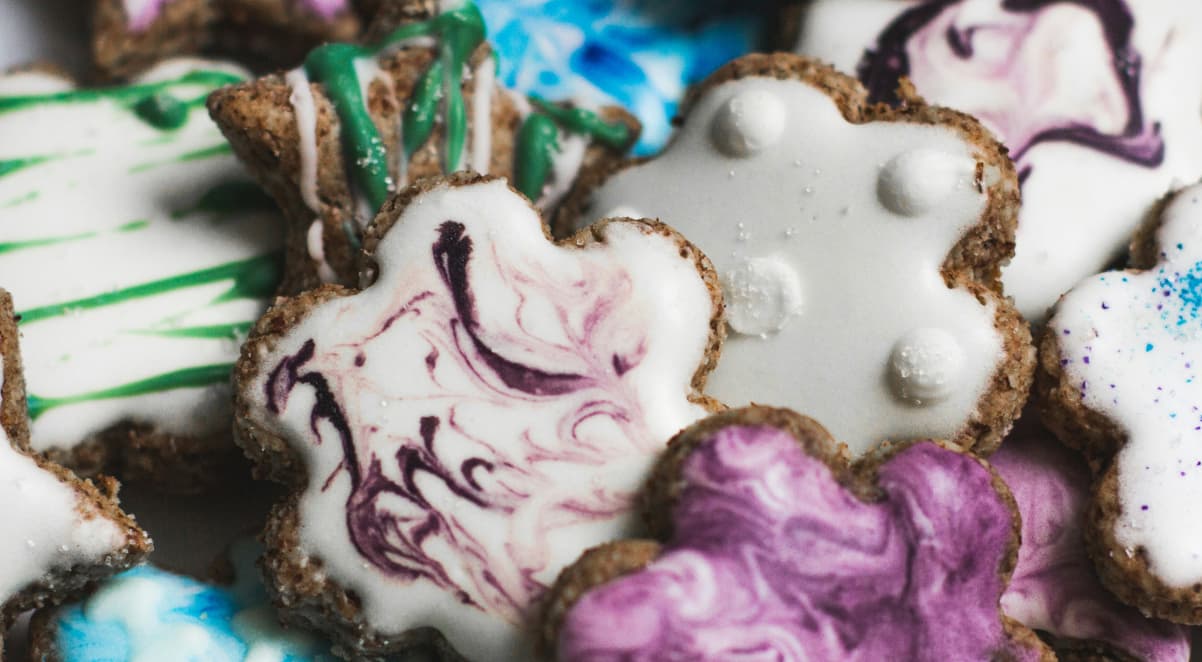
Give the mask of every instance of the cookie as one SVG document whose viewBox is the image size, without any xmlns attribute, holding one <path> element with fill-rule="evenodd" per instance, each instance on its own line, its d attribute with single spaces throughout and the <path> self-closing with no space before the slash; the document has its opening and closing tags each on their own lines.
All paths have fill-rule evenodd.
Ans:
<svg viewBox="0 0 1202 662">
<path fill-rule="evenodd" d="M 860 84 L 812 60 L 786 54 L 746 56 L 721 68 L 697 90 L 679 133 L 663 154 L 646 162 L 629 162 L 615 172 L 589 170 L 563 206 L 556 224 L 559 231 L 612 215 L 657 218 L 679 230 L 710 257 L 721 275 L 730 336 L 707 393 L 729 404 L 768 403 L 805 408 L 857 454 L 884 440 L 934 437 L 986 454 L 998 445 L 1026 399 L 1035 359 L 1026 324 L 1001 294 L 997 271 L 1010 254 L 1019 194 L 1015 173 L 1002 148 L 971 118 L 928 105 L 912 95 L 900 109 L 870 105 Z"/>
<path fill-rule="evenodd" d="M 1202 125 L 1197 120 L 1202 88 L 1195 66 L 1202 60 L 1202 5 L 1172 0 L 1112 0 L 1084 3 L 1065 0 L 1018 2 L 939 0 L 900 2 L 893 0 L 817 0 L 804 5 L 796 51 L 827 60 L 844 71 L 857 72 L 874 101 L 894 101 L 903 76 L 927 99 L 974 115 L 1006 144 L 1018 168 L 1024 191 L 1015 258 L 1004 270 L 1005 289 L 1028 319 L 1042 323 L 1059 295 L 1083 278 L 1105 269 L 1121 256 L 1130 234 L 1159 199 L 1180 181 L 1193 182 L 1202 176 Z"/>
<path fill-rule="evenodd" d="M 217 52 L 255 57 L 269 64 L 292 66 L 301 59 L 307 50 L 324 42 L 356 38 L 363 26 L 354 0 L 90 0 L 92 5 L 92 50 L 96 68 L 106 78 L 126 77 L 144 71 L 160 60 L 175 56 Z"/>
<path fill-rule="evenodd" d="M 287 621 L 327 631 L 344 656 L 377 656 L 429 643 L 451 659 L 528 659 L 530 642 L 523 628 L 534 605 L 562 567 L 589 546 L 626 534 L 636 524 L 631 502 L 648 468 L 671 435 L 717 406 L 699 395 L 721 345 L 721 305 L 716 278 L 704 256 L 673 231 L 654 221 L 612 220 L 557 245 L 548 240 L 539 214 L 501 179 L 461 174 L 446 180 L 428 180 L 390 201 L 365 236 L 367 287 L 359 292 L 332 285 L 278 302 L 254 328 L 235 373 L 239 439 L 262 473 L 291 486 L 295 493 L 275 510 L 266 531 L 268 584 Z"/>
<path fill-rule="evenodd" d="M 260 544 L 242 540 L 231 547 L 226 564 L 232 576 L 229 582 L 201 581 L 149 565 L 132 569 L 103 582 L 84 600 L 39 612 L 32 621 L 32 659 L 44 662 L 106 662 L 114 660 L 203 660 L 207 662 L 279 661 L 298 662 L 336 662 L 324 641 L 302 631 L 280 627 L 254 563 L 262 551 Z"/>
<path fill-rule="evenodd" d="M 1147 618 L 1135 609 L 1120 603 L 1098 580 L 1086 550 L 1083 532 L 1088 510 L 1090 479 L 1089 466 L 1077 455 L 1056 442 L 1055 437 L 1036 426 L 1027 425 L 1014 432 L 988 461 L 1011 490 L 1021 515 L 1022 541 L 1015 569 L 1001 603 L 1005 614 L 1040 633 L 1052 644 L 1061 660 L 1144 660 L 1148 662 L 1187 662 L 1190 658 L 1190 637 L 1186 628 L 1163 621 Z"/>
<path fill-rule="evenodd" d="M 0 660 L 4 657 L 4 634 L 20 612 L 67 599 L 91 583 L 134 565 L 151 551 L 151 541 L 118 506 L 115 481 L 105 478 L 94 483 L 78 479 L 70 471 L 30 452 L 24 386 L 12 302 L 8 292 L 0 289 L 0 436 L 0 499 L 6 506 L 0 523 L 0 621 Z"/>
<path fill-rule="evenodd" d="M 83 90 L 54 75 L 31 71 L 0 77 L 0 282 L 12 290 L 24 343 L 32 448 L 89 476 L 103 471 L 175 491 L 192 491 L 219 480 L 239 454 L 231 439 L 230 371 L 246 333 L 264 309 L 280 278 L 282 224 L 273 205 L 240 167 L 223 137 L 204 112 L 204 100 L 212 90 L 241 78 L 241 72 L 216 63 L 183 60 L 166 63 L 129 86 Z"/>
<path fill-rule="evenodd" d="M 1108 272 L 1086 280 L 1064 295 L 1054 310 L 1040 348 L 1040 372 L 1037 389 L 1045 422 L 1062 441 L 1085 452 L 1096 471 L 1087 533 L 1092 555 L 1106 586 L 1125 601 L 1151 614 L 1181 623 L 1202 624 L 1202 533 L 1194 525 L 1193 509 L 1202 496 L 1202 457 L 1192 445 L 1202 434 L 1202 384 L 1197 380 L 1202 288 L 1202 185 L 1177 193 L 1163 205 L 1157 228 L 1140 233 L 1131 251 L 1137 259 L 1130 270 Z"/>
<path fill-rule="evenodd" d="M 637 117 L 643 128 L 634 152 L 648 155 L 661 149 L 672 132 L 671 124 L 687 86 L 703 79 L 725 62 L 759 48 L 769 2 L 761 2 L 734 8 L 729 1 L 667 2 L 662 0 L 592 3 L 569 0 L 543 0 L 516 3 L 509 0 L 478 0 L 498 62 L 498 78 L 511 89 L 553 100 L 571 100 L 593 106 L 620 105 Z"/>
<path fill-rule="evenodd" d="M 679 433 L 657 466 L 648 489 L 647 508 L 660 542 L 623 540 L 591 550 L 562 574 L 550 593 L 544 623 L 548 642 L 559 660 L 728 660 L 743 656 L 785 660 L 1049 660 L 1056 659 L 1032 631 L 1002 615 L 998 603 L 1015 562 L 1019 541 L 1014 501 L 1001 481 L 983 461 L 939 442 L 923 441 L 890 447 L 849 466 L 835 440 L 817 422 L 787 410 L 752 407 L 718 414 Z"/>
<path fill-rule="evenodd" d="M 465 169 L 509 177 L 517 188 L 544 207 L 553 206 L 583 166 L 616 159 L 635 139 L 638 124 L 620 108 L 603 109 L 600 114 L 528 100 L 495 84 L 496 63 L 484 39 L 483 19 L 472 2 L 439 14 L 429 0 L 412 0 L 387 6 L 372 31 L 378 37 L 371 48 L 331 43 L 312 52 L 302 67 L 214 93 L 209 109 L 241 158 L 289 216 L 287 275 L 283 291 L 295 293 L 328 282 L 355 284 L 355 258 L 364 230 L 391 192 L 419 179 Z"/>
</svg>

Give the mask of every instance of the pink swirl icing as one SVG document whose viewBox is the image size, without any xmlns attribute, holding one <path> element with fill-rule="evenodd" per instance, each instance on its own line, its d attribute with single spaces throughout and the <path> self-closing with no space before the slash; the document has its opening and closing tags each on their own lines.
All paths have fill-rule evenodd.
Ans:
<svg viewBox="0 0 1202 662">
<path fill-rule="evenodd" d="M 136 32 L 144 31 L 158 18 L 164 7 L 176 0 L 124 0 L 124 6 L 130 30 Z M 329 20 L 348 10 L 348 0 L 290 0 L 292 4 L 298 5 L 305 8 L 322 19 Z"/>
<path fill-rule="evenodd" d="M 644 399 L 629 377 L 641 371 L 648 352 L 648 330 L 630 274 L 599 256 L 579 251 L 586 276 L 565 280 L 563 271 L 503 254 L 484 239 L 477 245 L 464 224 L 448 221 L 440 225 L 430 255 L 436 277 L 426 280 L 412 272 L 361 340 L 323 344 L 312 338 L 274 367 L 265 384 L 267 410 L 279 415 L 298 385 L 308 386 L 315 395 L 308 422 L 317 444 L 340 443 L 346 460 L 325 483 L 345 469 L 353 487 L 346 508 L 346 529 L 361 556 L 384 573 L 405 581 L 425 579 L 466 603 L 517 624 L 561 567 L 588 545 L 563 542 L 593 524 L 627 518 L 638 481 L 667 438 L 648 429 Z M 692 330 L 705 333 L 708 326 L 700 321 Z M 342 337 L 362 337 L 348 328 Z"/>
<path fill-rule="evenodd" d="M 1044 631 L 1060 638 L 1104 641 L 1146 662 L 1186 662 L 1190 656 L 1189 636 L 1184 627 L 1143 617 L 1138 610 L 1118 602 L 1098 581 L 1083 544 L 1081 526 L 1087 508 L 1090 479 L 1088 469 L 1081 460 L 1049 436 L 1029 433 L 1012 436 L 990 461 L 1012 490 L 1022 517 L 1022 540 L 1017 566 L 1002 602 L 1006 614 L 1032 628 Z"/>
<path fill-rule="evenodd" d="M 837 481 L 824 463 L 807 455 L 790 434 L 772 427 L 733 426 L 720 430 L 697 446 L 683 464 L 684 487 L 673 512 L 674 533 L 660 557 L 643 570 L 591 590 L 567 612 L 557 649 L 560 660 L 888 660 L 892 659 L 985 660 L 1006 653 L 1017 659 L 1039 659 L 1040 651 L 1012 642 L 1001 623 L 998 601 L 1004 587 L 998 573 L 1014 534 L 1012 513 L 991 484 L 991 473 L 971 458 L 925 442 L 910 446 L 885 463 L 879 471 L 880 501 L 864 504 Z"/>
</svg>

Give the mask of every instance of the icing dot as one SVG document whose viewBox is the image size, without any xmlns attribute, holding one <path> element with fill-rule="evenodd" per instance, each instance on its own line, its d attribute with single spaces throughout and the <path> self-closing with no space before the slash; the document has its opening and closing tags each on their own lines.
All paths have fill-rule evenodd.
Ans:
<svg viewBox="0 0 1202 662">
<path fill-rule="evenodd" d="M 782 330 L 790 319 L 802 311 L 802 290 L 799 275 L 793 267 L 780 257 L 759 257 L 748 259 L 722 277 L 722 283 L 725 300 L 727 321 L 731 329 L 739 334 L 763 337 Z"/>
<path fill-rule="evenodd" d="M 932 404 L 945 398 L 953 392 L 957 386 L 965 365 L 964 351 L 955 337 L 943 330 L 935 328 L 919 328 L 907 332 L 893 347 L 889 361 L 889 371 L 894 392 L 898 398 L 920 405 Z"/>
<path fill-rule="evenodd" d="M 913 217 L 927 213 L 939 205 L 943 200 L 960 186 L 961 182 L 972 175 L 972 164 L 965 159 L 937 150 L 921 148 L 905 152 L 895 157 L 883 166 L 878 179 L 878 197 L 886 208 L 899 215 Z"/>
<path fill-rule="evenodd" d="M 750 89 L 727 100 L 714 116 L 711 132 L 711 137 L 716 147 L 727 156 L 743 158 L 753 156 L 778 140 L 785 128 L 787 114 L 783 102 L 774 94 L 766 90 Z"/>
</svg>

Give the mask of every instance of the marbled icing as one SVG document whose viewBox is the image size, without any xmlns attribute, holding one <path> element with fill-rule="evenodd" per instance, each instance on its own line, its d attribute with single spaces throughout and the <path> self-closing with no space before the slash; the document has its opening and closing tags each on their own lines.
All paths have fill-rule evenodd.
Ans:
<svg viewBox="0 0 1202 662">
<path fill-rule="evenodd" d="M 263 310 L 279 279 L 280 224 L 271 202 L 251 183 L 202 107 L 208 92 L 242 77 L 217 63 L 180 60 L 166 63 L 129 86 L 98 89 L 73 89 L 50 76 L 13 78 L 0 94 L 0 131 L 7 137 L 0 144 L 0 282 L 11 290 L 20 317 L 34 448 L 69 449 L 117 424 L 128 421 L 186 437 L 225 434 L 231 422 L 228 376 L 244 333 Z"/>
<path fill-rule="evenodd" d="M 644 127 L 635 151 L 645 155 L 661 149 L 672 132 L 671 123 L 687 86 L 700 80 L 726 61 L 757 49 L 763 21 L 754 8 L 744 5 L 739 12 L 729 12 L 729 3 L 711 1 L 684 3 L 554 0 L 477 0 L 486 20 L 490 40 L 497 52 L 501 80 L 514 90 L 558 101 L 572 101 L 594 107 L 613 104 L 622 106 L 637 116 Z M 726 13 L 716 18 L 711 12 L 725 8 Z"/>
<path fill-rule="evenodd" d="M 330 645 L 302 631 L 284 629 L 278 621 L 253 562 L 261 551 L 256 543 L 242 542 L 235 545 L 231 553 L 236 581 L 229 587 L 207 583 L 149 566 L 138 567 L 105 581 L 88 599 L 56 609 L 50 622 L 59 662 L 335 662 L 337 658 L 327 652 Z"/>
<path fill-rule="evenodd" d="M 1083 277 L 1100 271 L 1120 255 L 1128 235 L 1158 198 L 1177 181 L 1193 181 L 1202 175 L 1202 127 L 1196 120 L 1202 97 L 1196 63 L 1202 59 L 1202 4 L 1172 0 L 930 0 L 902 3 L 891 0 L 820 0 L 808 6 L 798 51 L 827 59 L 847 70 L 857 70 L 875 99 L 892 99 L 900 76 L 908 76 L 925 98 L 975 115 L 1007 144 L 1019 167 L 1024 186 L 1016 257 L 1004 272 L 1006 288 L 1028 319 L 1041 320 L 1059 295 Z"/>
<path fill-rule="evenodd" d="M 614 580 L 586 593 L 566 614 L 558 644 L 558 659 L 576 662 L 607 660 L 649 661 L 658 660 L 987 660 L 1006 653 L 1017 659 L 1038 660 L 1041 652 L 1013 643 L 1002 627 L 998 602 L 1005 585 L 999 575 L 1008 549 L 1015 541 L 1013 514 L 991 483 L 992 474 L 973 458 L 925 442 L 910 446 L 886 462 L 879 470 L 880 500 L 866 504 L 838 482 L 826 464 L 808 455 L 790 434 L 774 427 L 733 425 L 711 433 L 689 452 L 681 468 L 682 489 L 672 507 L 673 534 L 658 558 L 642 570 Z"/>
<path fill-rule="evenodd" d="M 1195 525 L 1197 504 L 1202 501 L 1202 382 L 1199 378 L 1199 349 L 1202 345 L 1202 185 L 1179 192 L 1164 213 L 1156 238 L 1160 251 L 1160 263 L 1146 272 L 1108 272 L 1082 282 L 1065 295 L 1056 308 L 1048 328 L 1058 341 L 1062 382 L 1078 386 L 1080 404 L 1107 417 L 1125 433 L 1126 443 L 1116 458 L 1118 473 L 1118 496 L 1124 507 L 1114 524 L 1115 538 L 1131 553 L 1142 547 L 1153 573 L 1169 586 L 1188 586 L 1202 580 L 1202 530 Z"/>
<path fill-rule="evenodd" d="M 311 480 L 300 502 L 302 552 L 323 560 L 324 573 L 362 598 L 367 622 L 375 631 L 395 635 L 418 627 L 436 627 L 462 653 L 473 659 L 525 659 L 528 644 L 520 625 L 559 570 L 589 546 L 630 532 L 632 498 L 657 452 L 673 433 L 705 413 L 690 400 L 692 378 L 705 353 L 715 306 L 692 258 L 673 239 L 632 223 L 613 223 L 600 233 L 605 242 L 557 247 L 547 240 L 537 213 L 501 179 L 458 186 L 443 185 L 411 201 L 376 249 L 379 280 L 357 295 L 336 299 L 313 309 L 257 362 L 259 374 L 242 395 L 254 423 L 283 436 L 305 460 Z"/>
<path fill-rule="evenodd" d="M 1085 520 L 1089 496 L 1090 474 L 1085 462 L 1045 432 L 1023 431 L 1010 437 L 989 460 L 1012 491 L 1022 519 L 1022 541 L 1015 570 L 1002 601 L 1004 613 L 1033 629 L 1047 632 L 1059 638 L 1104 641 L 1147 662 L 1187 662 L 1190 658 L 1190 637 L 1185 627 L 1144 617 L 1137 609 L 1122 604 L 1100 584 L 1084 545 L 1082 525 Z"/>
</svg>

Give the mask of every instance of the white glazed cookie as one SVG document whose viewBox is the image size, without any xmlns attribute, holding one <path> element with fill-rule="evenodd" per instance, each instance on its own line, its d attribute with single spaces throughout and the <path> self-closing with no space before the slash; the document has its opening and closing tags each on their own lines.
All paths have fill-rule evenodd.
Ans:
<svg viewBox="0 0 1202 662">
<path fill-rule="evenodd" d="M 1034 1 L 970 0 L 816 0 L 804 6 L 797 52 L 827 60 L 843 71 L 858 73 L 874 100 L 889 100 L 903 74 L 927 100 L 975 115 L 1009 147 L 1022 179 L 1023 199 L 1015 258 L 1004 272 L 1005 289 L 1028 319 L 1041 322 L 1058 296 L 1082 278 L 1103 270 L 1121 255 L 1130 234 L 1161 196 L 1180 182 L 1192 182 L 1202 175 L 1202 124 L 1198 120 L 1202 89 L 1196 66 L 1202 59 L 1202 4 L 1177 0 Z"/>
<path fill-rule="evenodd" d="M 204 112 L 204 99 L 213 89 L 240 79 L 241 73 L 215 63 L 177 61 L 162 65 L 131 86 L 80 90 L 50 75 L 23 73 L 0 79 L 0 283 L 11 289 L 21 320 L 34 449 L 73 459 L 83 445 L 104 437 L 117 457 L 130 443 L 128 429 L 178 439 L 208 439 L 215 452 L 230 450 L 229 374 L 241 340 L 279 281 L 281 226 L 271 203 L 245 175 L 219 131 Z M 109 470 L 121 470 L 109 456 Z"/>
<path fill-rule="evenodd" d="M 149 551 L 149 541 L 118 508 L 115 500 L 56 465 L 30 454 L 15 322 L 8 293 L 0 289 L 0 420 L 0 502 L 6 505 L 0 517 L 0 625 L 0 659 L 3 655 L 3 634 L 19 612 L 66 598 L 90 582 L 129 567 Z"/>
<path fill-rule="evenodd" d="M 730 335 L 706 393 L 732 405 L 752 402 L 796 407 L 818 418 L 857 455 L 886 439 L 945 438 L 986 453 L 998 444 L 1024 400 L 1033 362 L 1027 333 L 1006 301 L 994 289 L 1017 204 L 1015 175 L 1008 161 L 974 121 L 912 100 L 909 110 L 895 114 L 866 107 L 857 83 L 809 60 L 788 54 L 737 59 L 701 86 L 674 141 L 660 157 L 628 166 L 579 194 L 586 205 L 580 221 L 622 216 L 657 218 L 679 230 L 707 254 L 721 275 Z"/>
<path fill-rule="evenodd" d="M 295 486 L 300 495 L 277 511 L 267 529 L 269 581 L 291 619 L 324 627 L 349 655 L 381 655 L 432 642 L 476 660 L 530 659 L 524 625 L 532 607 L 565 564 L 591 546 L 635 529 L 632 501 L 656 455 L 673 434 L 708 411 L 699 392 L 721 342 L 721 311 L 716 280 L 703 256 L 674 232 L 652 221 L 613 221 L 557 246 L 548 240 L 538 213 L 502 180 L 462 175 L 426 183 L 390 201 L 368 233 L 365 247 L 379 276 L 358 294 L 331 286 L 279 303 L 255 327 L 235 374 L 242 445 L 270 474 Z"/>
<path fill-rule="evenodd" d="M 1202 185 L 1177 193 L 1165 206 L 1154 240 L 1135 245 L 1136 254 L 1156 255 L 1140 265 L 1147 271 L 1113 271 L 1086 280 L 1065 295 L 1054 310 L 1041 349 L 1041 394 L 1044 398 L 1045 420 L 1065 443 L 1082 448 L 1105 471 L 1096 478 L 1090 534 L 1095 542 L 1094 556 L 1109 587 L 1123 599 L 1162 617 L 1186 623 L 1202 623 L 1202 597 L 1195 588 L 1202 583 L 1202 535 L 1195 523 L 1197 505 L 1202 499 L 1202 383 L 1197 379 L 1202 348 Z"/>
</svg>

